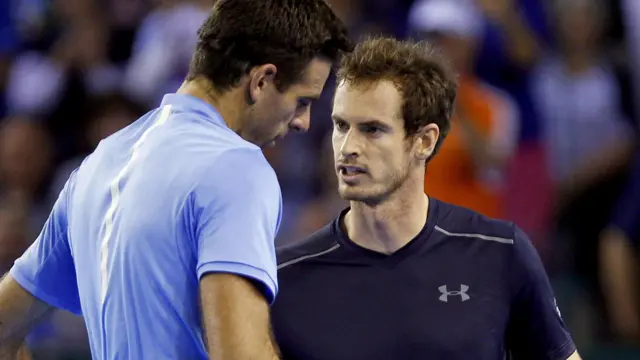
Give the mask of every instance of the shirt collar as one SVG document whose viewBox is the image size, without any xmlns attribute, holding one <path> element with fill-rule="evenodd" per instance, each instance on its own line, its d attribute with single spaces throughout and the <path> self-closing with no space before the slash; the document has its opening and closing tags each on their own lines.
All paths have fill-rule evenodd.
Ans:
<svg viewBox="0 0 640 360">
<path fill-rule="evenodd" d="M 172 93 L 164 95 L 161 106 L 172 105 L 186 110 L 203 114 L 208 119 L 215 123 L 228 127 L 228 126 L 222 117 L 215 108 L 214 106 L 196 97 L 185 94 Z"/>
</svg>

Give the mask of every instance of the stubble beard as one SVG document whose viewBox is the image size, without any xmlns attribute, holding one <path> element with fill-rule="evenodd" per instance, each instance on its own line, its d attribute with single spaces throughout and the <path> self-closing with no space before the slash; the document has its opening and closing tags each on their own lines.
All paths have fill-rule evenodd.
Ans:
<svg viewBox="0 0 640 360">
<path fill-rule="evenodd" d="M 400 190 L 407 181 L 410 175 L 410 170 L 409 166 L 405 166 L 401 173 L 396 172 L 387 177 L 388 180 L 384 181 L 384 185 L 377 183 L 372 184 L 371 189 L 351 189 L 347 186 L 346 190 L 342 187 L 346 185 L 339 185 L 339 189 L 340 197 L 344 200 L 362 202 L 370 206 L 377 206 L 393 196 L 396 192 Z"/>
</svg>

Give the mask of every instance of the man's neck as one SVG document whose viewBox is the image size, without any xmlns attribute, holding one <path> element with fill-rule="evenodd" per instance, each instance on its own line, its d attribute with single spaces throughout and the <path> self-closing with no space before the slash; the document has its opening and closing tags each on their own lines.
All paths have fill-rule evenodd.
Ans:
<svg viewBox="0 0 640 360">
<path fill-rule="evenodd" d="M 201 78 L 197 78 L 190 81 L 185 81 L 176 93 L 189 95 L 197 98 L 213 106 L 220 115 L 230 129 L 239 134 L 241 130 L 241 120 L 240 107 L 235 106 L 237 95 L 237 90 L 233 89 L 223 93 L 218 93 L 208 81 Z"/>
<path fill-rule="evenodd" d="M 429 198 L 424 194 L 422 184 L 416 189 L 418 183 L 403 189 L 399 189 L 384 202 L 373 206 L 357 201 L 352 201 L 350 211 L 345 215 L 344 224 L 350 240 L 363 247 L 380 253 L 391 254 L 403 247 L 416 237 L 424 227 L 427 217 L 429 205 Z"/>
</svg>

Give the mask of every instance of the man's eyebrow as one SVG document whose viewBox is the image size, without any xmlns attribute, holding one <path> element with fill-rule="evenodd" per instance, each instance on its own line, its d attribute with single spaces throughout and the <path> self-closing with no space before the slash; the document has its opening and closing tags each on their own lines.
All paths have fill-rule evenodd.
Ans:
<svg viewBox="0 0 640 360">
<path fill-rule="evenodd" d="M 346 122 L 343 118 L 338 115 L 333 115 L 333 113 L 331 117 L 333 121 L 337 121 Z"/>
<path fill-rule="evenodd" d="M 369 119 L 362 121 L 355 124 L 353 125 L 358 126 L 372 126 L 379 127 L 385 129 L 389 129 L 390 125 L 384 122 L 377 119 Z M 338 115 L 332 115 L 331 117 L 334 122 L 348 122 Z"/>
<path fill-rule="evenodd" d="M 361 125 L 370 126 L 374 126 L 384 128 L 388 128 L 389 126 L 389 125 L 379 120 L 375 119 L 371 119 L 371 120 L 364 121 L 358 124 Z"/>
</svg>

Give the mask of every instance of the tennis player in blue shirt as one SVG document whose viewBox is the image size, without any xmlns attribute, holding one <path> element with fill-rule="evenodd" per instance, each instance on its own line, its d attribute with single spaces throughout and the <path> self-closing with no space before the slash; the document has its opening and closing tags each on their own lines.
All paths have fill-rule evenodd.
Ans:
<svg viewBox="0 0 640 360">
<path fill-rule="evenodd" d="M 281 218 L 281 196 L 277 178 L 260 150 L 290 132 L 308 130 L 310 103 L 320 95 L 332 65 L 341 52 L 352 50 L 344 26 L 323 0 L 219 0 L 199 32 L 199 39 L 186 81 L 176 94 L 166 94 L 161 105 L 128 127 L 101 142 L 97 148 L 69 178 L 36 242 L 29 248 L 0 283 L 0 341 L 9 359 L 13 357 L 30 325 L 55 307 L 85 316 L 93 359 L 277 359 L 277 348 L 271 341 L 268 307 L 278 293 L 274 240 Z"/>
</svg>

